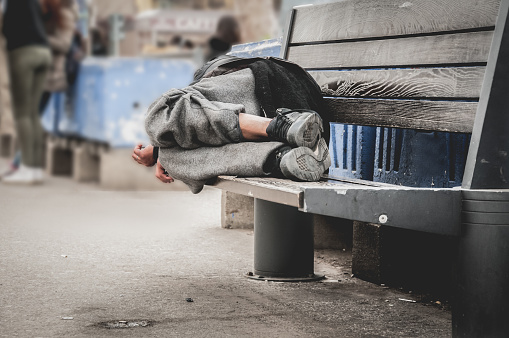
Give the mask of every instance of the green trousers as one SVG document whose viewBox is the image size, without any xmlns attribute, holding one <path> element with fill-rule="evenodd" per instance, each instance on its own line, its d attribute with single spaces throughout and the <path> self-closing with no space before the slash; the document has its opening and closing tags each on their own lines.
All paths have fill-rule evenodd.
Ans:
<svg viewBox="0 0 509 338">
<path fill-rule="evenodd" d="M 44 140 L 44 132 L 41 123 L 39 113 L 39 104 L 43 92 L 46 76 L 51 63 L 51 53 L 49 48 L 38 46 L 26 46 L 9 51 L 8 55 L 9 59 L 10 78 L 13 101 L 13 112 L 17 133 L 18 140 L 22 154 L 22 164 L 29 167 L 41 168 L 43 164 Z"/>
</svg>

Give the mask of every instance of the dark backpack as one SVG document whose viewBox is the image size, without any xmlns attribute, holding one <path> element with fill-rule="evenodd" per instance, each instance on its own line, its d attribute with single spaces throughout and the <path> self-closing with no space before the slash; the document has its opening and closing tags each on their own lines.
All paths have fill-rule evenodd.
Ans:
<svg viewBox="0 0 509 338">
<path fill-rule="evenodd" d="M 221 66 L 225 65 L 234 66 L 242 64 L 247 64 L 255 61 L 261 58 L 243 58 L 234 56 L 226 55 L 221 55 L 207 62 L 200 68 L 194 73 L 193 81 L 189 85 L 193 85 L 200 81 L 207 73 L 211 72 Z"/>
<path fill-rule="evenodd" d="M 228 66 L 228 68 L 233 68 L 252 63 L 261 60 L 269 60 L 278 63 L 289 65 L 293 67 L 301 67 L 293 62 L 283 59 L 276 57 L 256 57 L 246 58 L 229 55 L 221 55 L 207 62 L 200 68 L 194 73 L 193 81 L 189 85 L 193 85 L 200 81 L 205 75 L 209 73 L 222 66 Z M 310 75 L 308 76 L 312 79 Z M 312 81 L 314 82 L 314 78 Z"/>
</svg>

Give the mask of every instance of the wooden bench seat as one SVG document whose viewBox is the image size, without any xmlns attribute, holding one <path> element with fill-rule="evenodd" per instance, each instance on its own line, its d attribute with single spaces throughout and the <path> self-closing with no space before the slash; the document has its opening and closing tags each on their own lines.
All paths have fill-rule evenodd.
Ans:
<svg viewBox="0 0 509 338">
<path fill-rule="evenodd" d="M 343 178 L 325 175 L 320 182 L 296 182 L 284 179 L 255 177 L 251 178 L 243 178 L 228 176 L 220 176 L 214 186 L 231 192 L 284 205 L 295 207 L 304 212 L 336 217 L 370 223 L 378 223 L 389 226 L 438 234 L 456 236 L 460 234 L 461 215 L 461 190 L 454 189 L 415 188 L 369 181 Z M 415 213 L 426 217 L 416 218 Z"/>
</svg>

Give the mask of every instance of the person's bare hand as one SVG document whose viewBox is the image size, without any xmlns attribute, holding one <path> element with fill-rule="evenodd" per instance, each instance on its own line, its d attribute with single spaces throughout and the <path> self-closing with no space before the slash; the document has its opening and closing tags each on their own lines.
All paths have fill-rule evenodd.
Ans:
<svg viewBox="0 0 509 338">
<path fill-rule="evenodd" d="M 174 181 L 174 179 L 168 175 L 166 171 L 162 166 L 158 159 L 156 166 L 156 172 L 155 176 L 161 181 L 164 183 L 173 183 Z"/>
<path fill-rule="evenodd" d="M 132 158 L 137 162 L 145 166 L 149 167 L 153 166 L 156 162 L 153 157 L 153 146 L 151 145 L 146 146 L 148 147 L 143 148 L 142 144 L 138 144 L 134 149 L 132 154 Z"/>
</svg>

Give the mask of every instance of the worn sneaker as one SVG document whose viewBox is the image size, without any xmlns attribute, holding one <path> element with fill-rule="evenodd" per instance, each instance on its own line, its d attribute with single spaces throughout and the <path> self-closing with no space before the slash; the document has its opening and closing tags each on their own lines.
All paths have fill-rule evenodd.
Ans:
<svg viewBox="0 0 509 338">
<path fill-rule="evenodd" d="M 288 149 L 281 154 L 280 169 L 283 175 L 287 178 L 298 181 L 318 181 L 323 173 L 330 167 L 331 161 L 326 143 L 324 139 L 320 138 L 313 150 L 306 147 L 299 147 L 288 150 Z"/>
<path fill-rule="evenodd" d="M 295 147 L 304 147 L 313 148 L 321 137 L 321 133 L 323 132 L 323 123 L 321 117 L 315 112 L 311 110 L 293 110 L 285 108 L 279 108 L 276 112 L 276 116 L 269 124 L 266 130 L 267 133 L 272 140 L 284 142 Z"/>
</svg>

